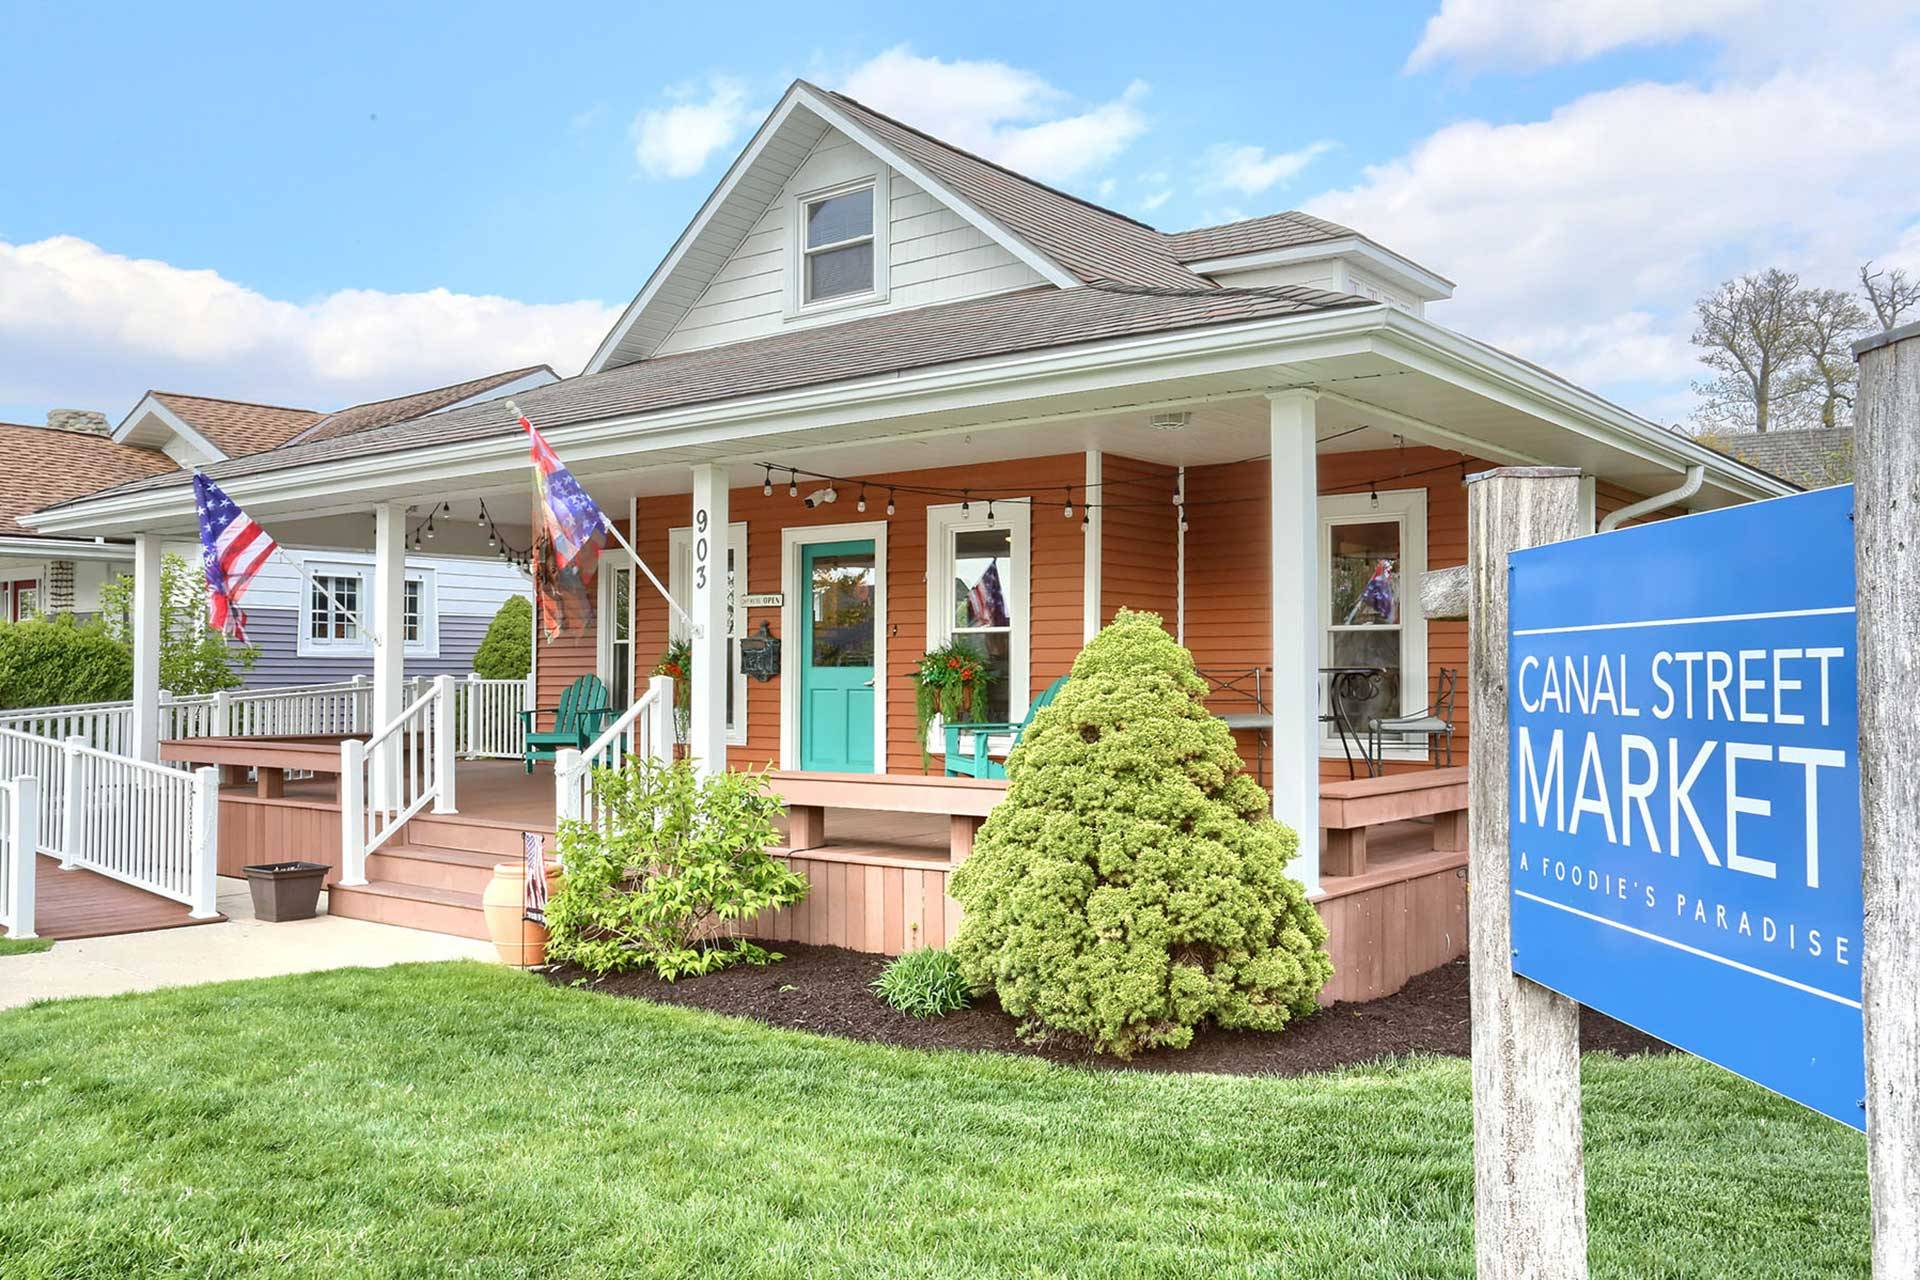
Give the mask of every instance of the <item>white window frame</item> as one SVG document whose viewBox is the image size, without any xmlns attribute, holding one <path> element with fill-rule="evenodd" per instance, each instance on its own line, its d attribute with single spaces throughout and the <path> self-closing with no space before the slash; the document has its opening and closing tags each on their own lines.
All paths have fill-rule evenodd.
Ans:
<svg viewBox="0 0 1920 1280">
<path fill-rule="evenodd" d="M 729 524 L 729 549 L 734 569 L 729 573 L 728 596 L 728 638 L 737 643 L 744 635 L 742 628 L 746 613 L 743 602 L 748 550 L 748 523 L 735 521 Z M 687 526 L 669 530 L 669 592 L 683 609 L 691 610 L 692 546 L 692 528 Z M 726 741 L 729 746 L 745 746 L 748 735 L 747 677 L 738 659 L 731 663 L 732 704 L 736 714 L 727 726 Z M 689 636 L 685 622 L 670 610 L 669 633 L 672 640 L 687 640 Z"/>
<path fill-rule="evenodd" d="M 598 624 L 596 628 L 596 673 L 611 692 L 614 686 L 615 639 L 614 634 L 615 576 L 624 574 L 628 579 L 628 600 L 629 608 L 626 663 L 627 687 L 631 696 L 638 697 L 641 692 L 635 682 L 637 678 L 637 637 L 633 625 L 633 583 L 637 571 L 622 551 L 606 557 L 600 567 L 598 593 Z M 615 708 L 616 715 L 628 709 L 622 706 Z"/>
<path fill-rule="evenodd" d="M 304 574 L 297 586 L 299 604 L 296 655 L 303 657 L 371 656 L 374 647 L 364 627 L 352 640 L 316 639 L 312 635 L 314 587 Z M 406 657 L 439 658 L 440 642 L 436 569 L 410 566 L 405 571 L 405 581 L 419 583 L 421 639 L 403 642 Z M 306 559 L 301 562 L 310 575 L 354 579 L 359 583 L 356 611 L 364 621 L 373 611 L 371 565 L 361 563 Z"/>
<path fill-rule="evenodd" d="M 890 255 L 890 170 L 882 169 L 855 179 L 794 194 L 790 206 L 787 318 L 797 319 L 851 307 L 869 306 L 886 301 L 889 292 L 888 263 Z M 816 247 L 807 246 L 807 211 L 810 205 L 832 198 L 851 194 L 866 190 L 872 201 L 873 282 L 870 289 L 811 302 L 807 297 L 807 260 L 812 253 L 863 243 L 859 238 Z"/>
<path fill-rule="evenodd" d="M 1395 567 L 1401 614 L 1401 704 L 1396 713 L 1402 715 L 1425 708 L 1431 695 L 1426 620 L 1421 607 L 1419 584 L 1427 569 L 1427 493 L 1424 488 L 1363 494 L 1321 495 L 1317 500 L 1318 526 L 1317 545 L 1318 615 L 1323 643 L 1333 628 L 1330 567 L 1332 527 L 1339 525 L 1395 521 L 1401 525 L 1401 560 Z M 1382 755 L 1385 760 L 1421 762 L 1429 759 L 1428 744 L 1423 740 L 1401 744 L 1382 742 Z M 1323 759 L 1344 759 L 1339 735 L 1332 724 L 1321 721 L 1320 748 Z M 1319 680 L 1322 713 L 1326 712 L 1326 680 Z M 1332 665 L 1331 650 L 1322 653 L 1322 664 Z M 1365 725 L 1354 726 L 1364 739 Z"/>
<path fill-rule="evenodd" d="M 1010 572 L 1003 574 L 1002 588 L 1014 620 L 1010 632 L 1008 722 L 1019 723 L 1024 719 L 1031 701 L 1031 498 L 996 499 L 990 521 L 987 502 L 936 505 L 927 507 L 927 648 L 931 650 L 947 643 L 953 636 L 953 605 L 945 589 L 955 576 L 954 536 L 965 531 L 1009 530 Z M 928 751 L 944 756 L 945 730 L 938 715 L 929 729 Z M 1012 748 L 1012 734 L 990 736 L 989 754 L 1003 757 Z M 963 750 L 971 746 L 970 738 L 962 741 Z M 962 516 L 962 507 L 970 505 L 969 514 Z"/>
</svg>

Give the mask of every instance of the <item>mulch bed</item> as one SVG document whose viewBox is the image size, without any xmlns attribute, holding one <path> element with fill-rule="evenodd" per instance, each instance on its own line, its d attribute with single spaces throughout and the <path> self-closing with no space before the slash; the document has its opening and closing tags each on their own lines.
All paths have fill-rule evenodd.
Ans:
<svg viewBox="0 0 1920 1280">
<path fill-rule="evenodd" d="M 1016 1021 L 989 996 L 968 1010 L 923 1021 L 896 1012 L 868 988 L 887 963 L 887 957 L 822 946 L 781 943 L 783 960 L 767 967 L 739 966 L 713 975 L 667 983 L 647 974 L 615 975 L 584 983 L 589 990 L 751 1018 L 777 1027 L 920 1049 L 991 1051 L 1036 1056 L 1062 1063 L 1117 1069 L 1293 1076 L 1407 1054 L 1469 1055 L 1470 1036 L 1469 970 L 1464 958 L 1413 979 L 1396 995 L 1361 1004 L 1339 1003 L 1277 1033 L 1200 1030 L 1189 1050 L 1144 1053 L 1127 1062 L 1090 1054 L 1083 1044 L 1058 1039 L 1036 1047 L 1016 1035 Z M 1581 1010 L 1581 1049 L 1626 1055 L 1674 1051 L 1668 1045 L 1592 1010 Z M 550 981 L 570 986 L 587 976 L 577 969 L 559 967 L 546 972 Z"/>
</svg>

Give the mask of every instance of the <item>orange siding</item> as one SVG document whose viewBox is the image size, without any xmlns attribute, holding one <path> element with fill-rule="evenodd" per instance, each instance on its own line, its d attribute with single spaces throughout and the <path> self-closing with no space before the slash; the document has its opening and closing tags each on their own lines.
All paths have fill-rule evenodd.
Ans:
<svg viewBox="0 0 1920 1280">
<path fill-rule="evenodd" d="M 1107 453 L 1102 459 L 1102 484 L 1096 499 L 1102 506 L 1100 619 L 1109 623 L 1121 606 L 1160 613 L 1169 631 L 1174 631 L 1177 606 L 1177 512 L 1171 499 L 1177 490 L 1177 469 Z"/>
<path fill-rule="evenodd" d="M 792 592 L 793 584 L 781 582 L 782 529 L 878 520 L 887 522 L 887 755 L 890 772 L 920 772 L 922 755 L 914 734 L 913 668 L 927 647 L 926 507 L 951 502 L 948 497 L 894 491 L 895 515 L 885 516 L 889 483 L 1002 495 L 1031 494 L 1035 499 L 1030 519 L 1030 693 L 1042 690 L 1067 669 L 1081 644 L 1084 541 L 1079 516 L 1064 519 L 1058 502 L 1068 485 L 1079 488 L 1084 483 L 1084 458 L 1074 454 L 973 467 L 866 476 L 868 512 L 855 511 L 861 482 L 840 484 L 838 503 L 809 511 L 778 482 L 769 498 L 756 486 L 730 492 L 730 521 L 747 523 L 747 581 L 741 593 Z M 766 682 L 747 680 L 748 741 L 729 750 L 729 764 L 735 768 L 762 767 L 779 762 L 781 683 L 778 677 Z M 691 496 L 641 498 L 636 550 L 665 576 L 669 530 L 690 523 Z M 668 610 L 658 594 L 643 585 L 634 592 L 638 670 L 649 671 L 667 642 Z M 764 620 L 780 636 L 780 608 L 749 610 L 746 630 L 756 634 Z"/>
</svg>

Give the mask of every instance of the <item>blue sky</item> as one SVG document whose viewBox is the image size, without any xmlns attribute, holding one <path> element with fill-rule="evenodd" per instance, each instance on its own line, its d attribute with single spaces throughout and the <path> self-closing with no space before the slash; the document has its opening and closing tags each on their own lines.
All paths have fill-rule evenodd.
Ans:
<svg viewBox="0 0 1920 1280">
<path fill-rule="evenodd" d="M 1456 280 L 1460 294 L 1433 318 L 1532 355 L 1644 412 L 1670 419 L 1686 411 L 1686 304 L 1721 275 L 1775 262 L 1838 285 L 1864 257 L 1920 263 L 1920 125 L 1913 124 L 1920 39 L 1912 16 L 1866 4 L 1852 29 L 1806 21 L 1775 0 L 1689 0 L 1600 14 L 1560 0 L 1453 0 L 1433 5 L 1197 8 L 1174 30 L 1167 5 L 1099 5 L 1097 18 L 1050 6 L 841 6 L 829 19 L 800 21 L 793 6 L 555 7 L 54 6 L 0 3 L 0 46 L 12 50 L 0 150 L 0 420 L 35 421 L 53 405 L 101 408 L 117 419 L 148 386 L 325 408 L 537 359 L 574 372 L 611 314 L 637 289 L 766 108 L 795 75 L 862 92 L 886 110 L 1169 230 L 1299 206 L 1347 221 Z"/>
</svg>

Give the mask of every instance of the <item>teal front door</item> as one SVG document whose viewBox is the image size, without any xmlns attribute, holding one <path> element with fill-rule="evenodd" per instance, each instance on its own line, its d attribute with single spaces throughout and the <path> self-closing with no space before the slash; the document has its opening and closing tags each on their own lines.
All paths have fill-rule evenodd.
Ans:
<svg viewBox="0 0 1920 1280">
<path fill-rule="evenodd" d="M 804 545 L 800 569 L 802 598 L 801 627 L 800 755 L 802 769 L 841 772 L 873 772 L 874 766 L 875 655 L 877 582 L 875 544 L 871 539 Z"/>
</svg>

